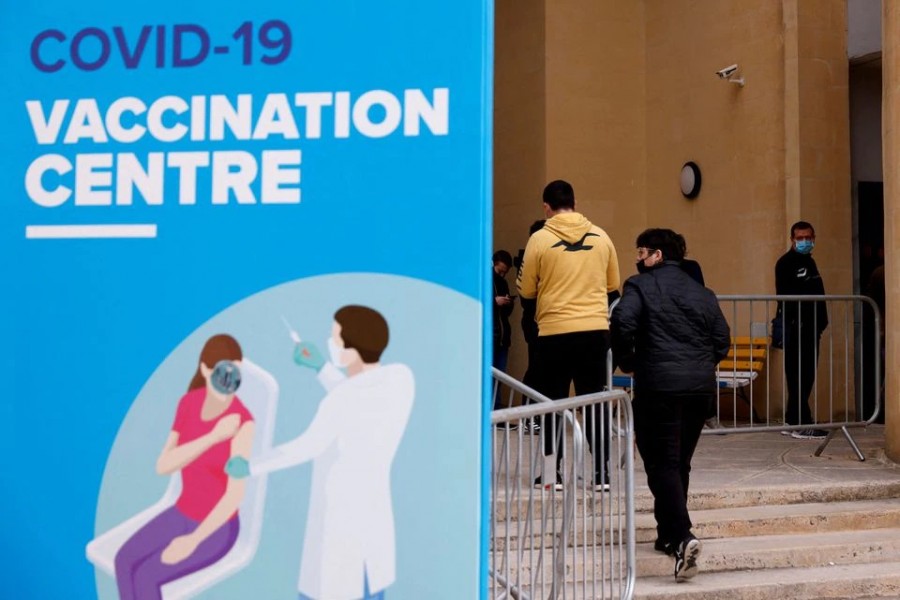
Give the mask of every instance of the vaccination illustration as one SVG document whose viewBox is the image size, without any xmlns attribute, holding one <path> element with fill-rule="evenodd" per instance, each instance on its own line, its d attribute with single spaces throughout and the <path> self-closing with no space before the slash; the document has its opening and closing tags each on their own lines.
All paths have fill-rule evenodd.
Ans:
<svg viewBox="0 0 900 600">
<path fill-rule="evenodd" d="M 415 582 L 422 524 L 433 518 L 433 494 L 414 482 L 422 480 L 429 442 L 428 423 L 439 418 L 458 390 L 438 391 L 441 369 L 454 366 L 451 355 L 423 358 L 418 349 L 439 351 L 439 344 L 423 340 L 417 312 L 390 306 L 390 286 L 378 285 L 369 305 L 343 302 L 354 298 L 341 284 L 341 276 L 325 276 L 313 284 L 293 282 L 251 297 L 218 315 L 186 338 L 149 379 L 127 414 L 109 457 L 98 504 L 95 538 L 86 544 L 86 556 L 96 569 L 98 598 L 129 600 L 252 597 L 310 600 L 346 600 L 414 597 L 424 588 Z M 308 294 L 318 285 L 341 302 L 318 302 L 313 312 L 290 300 L 302 297 L 305 303 L 330 294 Z M 444 288 L 450 303 L 465 311 L 478 310 L 475 302 Z M 359 276 L 379 281 L 396 280 L 408 287 L 438 287 L 424 282 L 388 276 Z M 430 407 L 421 399 L 423 383 L 428 391 Z M 478 562 L 477 554 L 463 560 Z"/>
</svg>

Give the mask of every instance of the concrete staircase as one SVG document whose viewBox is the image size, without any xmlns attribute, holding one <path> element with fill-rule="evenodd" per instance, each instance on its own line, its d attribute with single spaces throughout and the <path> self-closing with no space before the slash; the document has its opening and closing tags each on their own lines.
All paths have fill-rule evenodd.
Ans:
<svg viewBox="0 0 900 600">
<path fill-rule="evenodd" d="M 791 599 L 808 600 L 847 598 L 866 600 L 877 598 L 900 600 L 900 467 L 884 459 L 884 431 L 879 425 L 852 431 L 867 460 L 860 462 L 849 445 L 840 438 L 832 442 L 822 456 L 815 456 L 816 444 L 769 432 L 703 437 L 694 457 L 690 503 L 695 532 L 704 542 L 697 578 L 677 585 L 673 576 L 674 559 L 654 551 L 655 525 L 652 515 L 652 500 L 640 460 L 635 463 L 636 555 L 635 599 Z M 562 507 L 561 498 L 540 495 L 529 502 L 530 481 L 523 475 L 522 481 L 499 479 L 492 550 L 502 557 L 508 549 L 507 573 L 522 573 L 522 590 L 535 599 L 549 597 L 552 565 L 531 560 L 533 550 L 550 547 L 561 524 Z M 607 579 L 611 564 L 617 568 L 623 553 L 597 557 L 583 551 L 585 539 L 594 538 L 601 548 L 618 539 L 623 512 L 621 472 L 613 472 L 613 494 L 578 492 L 572 502 L 579 519 L 589 515 L 587 529 L 578 524 L 567 542 L 564 584 L 559 597 L 567 600 L 620 598 L 625 578 Z M 591 516 L 610 528 L 604 534 L 592 527 Z M 491 598 L 505 597 L 495 585 Z M 596 592 L 598 579 L 607 589 Z M 540 514 L 548 519 L 539 525 Z"/>
<path fill-rule="evenodd" d="M 673 577 L 674 559 L 652 550 L 656 535 L 650 494 L 644 489 L 636 495 L 636 600 L 689 599 L 711 600 L 838 599 L 900 598 L 900 472 L 897 478 L 877 481 L 699 491 L 691 495 L 691 511 L 695 534 L 704 541 L 698 577 L 680 584 Z M 549 547 L 561 523 L 559 499 L 544 497 L 533 505 L 539 515 L 547 502 L 552 516 L 542 531 L 535 520 L 532 528 L 521 528 L 527 516 L 525 499 L 507 506 L 516 513 L 510 526 L 497 528 L 494 548 L 531 551 Z M 592 574 L 605 572 L 610 556 L 582 554 L 583 536 L 575 531 L 570 535 L 566 561 L 566 585 L 558 598 L 618 598 L 621 588 L 617 585 L 596 594 L 589 590 L 599 584 Z M 605 514 L 614 524 L 606 533 L 594 530 L 598 542 L 618 538 L 622 505 L 606 495 L 577 495 L 576 514 Z M 518 564 L 513 556 L 510 569 L 519 572 L 524 581 L 550 582 L 553 578 L 550 562 Z M 539 592 L 526 584 L 522 590 L 536 597 L 548 597 L 550 587 L 545 584 Z"/>
<path fill-rule="evenodd" d="M 636 536 L 637 579 L 635 600 L 733 600 L 855 598 L 900 598 L 900 479 L 895 480 L 756 489 L 704 491 L 691 496 L 691 513 L 695 533 L 704 543 L 699 576 L 688 582 L 676 584 L 673 577 L 674 560 L 653 550 L 652 543 L 656 536 L 650 498 L 644 493 L 637 497 Z"/>
</svg>

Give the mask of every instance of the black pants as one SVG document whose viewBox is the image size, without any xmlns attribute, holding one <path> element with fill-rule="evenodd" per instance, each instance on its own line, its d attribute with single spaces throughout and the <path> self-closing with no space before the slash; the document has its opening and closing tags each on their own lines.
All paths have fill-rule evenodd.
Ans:
<svg viewBox="0 0 900 600">
<path fill-rule="evenodd" d="M 784 352 L 785 378 L 787 390 L 787 403 L 785 409 L 785 422 L 791 425 L 814 424 L 815 420 L 811 413 L 808 400 L 815 381 L 819 349 L 820 335 L 812 326 L 800 328 L 792 326 L 786 327 L 785 336 Z"/>
<path fill-rule="evenodd" d="M 636 395 L 633 403 L 636 441 L 647 477 L 648 485 L 654 497 L 654 511 L 659 539 L 667 543 L 678 544 L 690 534 L 692 525 L 687 508 L 687 500 L 692 458 L 702 431 L 710 398 L 709 394 L 688 395 L 670 394 Z"/>
<path fill-rule="evenodd" d="M 538 337 L 535 355 L 537 370 L 536 390 L 553 400 L 569 398 L 570 385 L 574 382 L 576 396 L 602 391 L 606 384 L 606 360 L 609 347 L 609 330 L 596 330 Z M 609 404 L 586 408 L 584 419 L 585 433 L 594 457 L 595 484 L 608 479 L 610 424 Z M 542 434 L 544 438 L 544 455 L 554 453 L 554 439 L 557 447 L 557 471 L 562 457 L 561 438 L 563 419 L 553 415 L 542 424 Z M 603 432 L 596 432 L 595 423 L 601 420 Z M 597 438 L 602 438 L 602 450 L 597 447 Z"/>
<path fill-rule="evenodd" d="M 537 349 L 537 342 L 535 341 L 527 344 L 528 364 L 526 371 L 523 377 L 523 384 L 536 390 L 539 384 L 537 383 L 538 377 L 538 362 L 536 357 Z M 530 398 L 525 398 L 524 404 L 530 404 Z"/>
</svg>

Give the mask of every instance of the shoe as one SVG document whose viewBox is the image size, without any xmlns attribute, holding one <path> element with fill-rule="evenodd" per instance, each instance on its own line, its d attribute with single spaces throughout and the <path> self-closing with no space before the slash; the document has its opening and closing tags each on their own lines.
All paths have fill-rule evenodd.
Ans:
<svg viewBox="0 0 900 600">
<path fill-rule="evenodd" d="M 534 484 L 535 489 L 541 489 L 545 491 L 549 491 L 553 490 L 558 491 L 563 491 L 564 488 L 561 476 L 558 473 L 557 475 L 555 483 L 544 483 L 543 476 L 539 476 L 535 479 Z"/>
<path fill-rule="evenodd" d="M 665 554 L 671 556 L 675 554 L 675 549 L 674 545 L 669 542 L 666 542 L 659 538 L 657 538 L 654 543 L 654 550 Z"/>
<path fill-rule="evenodd" d="M 539 434 L 541 430 L 540 424 L 535 420 L 530 421 L 525 421 L 523 428 L 524 433 Z"/>
<path fill-rule="evenodd" d="M 824 430 L 818 429 L 805 429 L 801 430 L 791 432 L 791 437 L 798 439 L 822 439 L 828 437 L 828 432 Z"/>
<path fill-rule="evenodd" d="M 702 549 L 702 544 L 697 538 L 690 536 L 681 542 L 675 550 L 675 566 L 674 575 L 677 582 L 682 582 L 695 576 L 698 570 L 697 565 L 697 561 Z"/>
<path fill-rule="evenodd" d="M 610 486 L 609 473 L 607 470 L 603 475 L 601 480 L 601 473 L 595 473 L 593 480 L 594 482 L 592 486 L 594 491 L 610 491 Z M 601 483 L 596 483 L 599 481 Z"/>
</svg>

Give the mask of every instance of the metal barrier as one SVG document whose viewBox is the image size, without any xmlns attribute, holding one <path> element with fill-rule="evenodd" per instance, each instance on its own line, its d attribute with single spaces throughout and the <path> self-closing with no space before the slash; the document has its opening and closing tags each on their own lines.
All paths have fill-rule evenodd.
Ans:
<svg viewBox="0 0 900 600">
<path fill-rule="evenodd" d="M 877 419 L 882 403 L 882 330 L 880 310 L 871 298 L 855 295 L 795 296 L 787 295 L 719 295 L 718 299 L 731 328 L 732 348 L 728 359 L 719 365 L 716 416 L 702 434 L 741 433 L 767 431 L 780 431 L 790 435 L 806 437 L 806 430 L 819 429 L 827 432 L 814 454 L 819 457 L 838 431 L 845 437 L 860 461 L 866 460 L 848 429 L 865 426 Z M 792 315 L 801 314 L 800 327 L 784 326 L 785 348 L 773 348 L 772 321 L 779 313 Z M 791 387 L 801 403 L 805 398 L 804 387 L 809 387 L 808 402 L 812 418 L 801 420 L 798 414 L 788 414 Z M 617 375 L 611 379 L 617 387 L 631 388 L 630 378 Z M 828 322 L 819 339 L 820 321 L 826 314 Z"/>
<path fill-rule="evenodd" d="M 635 576 L 633 449 L 633 418 L 629 397 L 625 391 L 602 392 L 553 401 L 494 368 L 494 396 L 508 394 L 505 408 L 491 412 L 493 444 L 490 549 L 490 592 L 493 599 L 628 599 L 633 597 Z M 556 485 L 557 455 L 544 456 L 544 446 L 560 451 L 561 483 Z M 522 405 L 514 406 L 516 397 L 521 395 Z M 600 465 L 601 473 L 595 476 L 594 464 Z M 596 463 L 590 451 L 601 453 Z M 621 463 L 607 458 L 623 456 Z M 617 434 L 603 435 L 611 429 Z"/>
<path fill-rule="evenodd" d="M 731 326 L 734 358 L 729 369 L 720 367 L 718 372 L 719 390 L 717 422 L 732 432 L 775 430 L 793 433 L 814 428 L 829 432 L 815 452 L 818 457 L 837 433 L 842 433 L 860 460 L 865 460 L 848 429 L 868 425 L 876 419 L 881 407 L 881 315 L 875 302 L 869 297 L 854 295 L 794 296 L 784 295 L 719 295 L 720 305 Z M 783 327 L 783 350 L 772 337 L 772 321 L 779 314 L 802 315 L 797 327 Z M 800 422 L 799 414 L 788 414 L 792 386 L 800 402 L 807 401 L 813 422 Z M 741 358 L 737 341 L 741 338 L 762 341 L 765 346 L 751 348 L 758 355 Z M 730 417 L 723 418 L 722 409 L 730 403 Z M 827 327 L 821 322 L 827 317 Z M 717 433 L 714 429 L 703 433 Z M 804 387 L 809 389 L 808 399 Z"/>
</svg>

